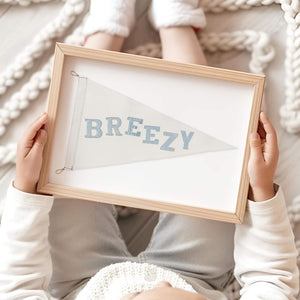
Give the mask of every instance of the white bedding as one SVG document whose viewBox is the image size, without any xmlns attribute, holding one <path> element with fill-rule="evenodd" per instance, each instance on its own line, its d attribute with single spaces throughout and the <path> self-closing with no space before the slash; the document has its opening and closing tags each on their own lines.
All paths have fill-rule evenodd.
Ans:
<svg viewBox="0 0 300 300">
<path fill-rule="evenodd" d="M 249 10 L 207 15 L 208 23 L 206 31 L 220 32 L 250 29 L 266 32 L 270 34 L 271 41 L 276 50 L 276 57 L 270 64 L 266 71 L 267 80 L 266 95 L 263 106 L 267 114 L 277 129 L 280 149 L 280 158 L 275 180 L 282 185 L 286 197 L 286 201 L 289 205 L 295 197 L 300 194 L 300 134 L 296 135 L 289 134 L 280 127 L 279 118 L 279 108 L 284 102 L 284 85 L 285 71 L 284 66 L 286 33 L 285 35 L 286 23 L 283 18 L 283 13 L 278 4 L 266 7 L 260 7 Z M 50 21 L 60 9 L 62 4 L 56 1 L 24 8 L 16 6 L 8 9 L 8 5 L 0 6 L 0 34 L 1 38 L 0 57 L 0 73 L 12 62 L 23 46 L 29 44 L 32 38 L 44 24 Z M 151 215 L 150 212 L 145 211 L 131 218 L 121 220 L 121 229 L 130 251 L 135 255 L 146 246 L 156 221 L 156 216 Z M 43 92 L 39 98 L 16 120 L 10 125 L 5 134 L 0 140 L 0 146 L 10 142 L 17 142 L 26 126 L 44 109 L 46 100 L 47 92 Z M 229 52 L 225 53 L 208 54 L 208 60 L 210 65 L 242 71 L 249 71 L 248 65 L 250 58 L 249 52 Z M 138 22 L 138 26 L 125 44 L 125 49 L 130 49 L 148 42 L 159 42 L 158 34 L 154 32 L 148 23 L 146 15 L 142 14 Z M 15 166 L 11 164 L 0 168 L 0 218 L 7 187 L 15 173 Z M 29 79 L 32 72 L 38 69 L 48 59 L 49 55 L 38 60 L 38 66 L 32 70 L 15 86 L 3 97 L 0 97 L 0 107 L 12 93 L 16 91 Z M 141 9 L 150 0 L 138 0 Z M 296 236 L 299 236 L 299 225 L 295 230 Z"/>
<path fill-rule="evenodd" d="M 266 7 L 260 7 L 249 10 L 211 14 L 207 14 L 208 25 L 205 30 L 218 32 L 249 29 L 259 30 L 269 33 L 273 44 L 276 50 L 276 56 L 266 71 L 267 79 L 266 96 L 264 104 L 264 109 L 276 127 L 278 134 L 281 155 L 275 180 L 282 185 L 286 198 L 287 203 L 291 202 L 293 198 L 300 194 L 300 136 L 286 133 L 280 126 L 279 119 L 279 108 L 284 102 L 284 82 L 285 32 L 286 26 L 281 9 L 277 4 Z M 4 70 L 14 58 L 23 46 L 29 43 L 33 35 L 38 32 L 40 26 L 50 20 L 62 6 L 56 2 L 24 8 L 12 7 L 2 17 L 0 9 L 0 34 L 2 40 L 0 50 L 0 70 Z M 34 117 L 44 110 L 47 92 L 43 92 L 40 98 L 16 120 L 11 124 L 5 134 L 0 140 L 1 145 L 18 140 L 24 129 Z M 229 52 L 227 53 L 208 54 L 208 60 L 211 65 L 219 67 L 244 71 L 248 71 L 249 53 L 243 52 Z M 152 30 L 147 22 L 147 18 L 144 14 L 139 20 L 137 29 L 126 43 L 126 48 L 133 48 L 146 42 L 158 42 L 158 34 Z M 14 175 L 14 166 L 0 167 L 0 196 L 2 201 L 9 181 Z M 24 79 L 0 99 L 1 104 L 14 91 L 18 90 L 24 82 L 29 79 L 30 71 Z M 44 57 L 39 61 L 39 65 L 48 58 Z"/>
</svg>

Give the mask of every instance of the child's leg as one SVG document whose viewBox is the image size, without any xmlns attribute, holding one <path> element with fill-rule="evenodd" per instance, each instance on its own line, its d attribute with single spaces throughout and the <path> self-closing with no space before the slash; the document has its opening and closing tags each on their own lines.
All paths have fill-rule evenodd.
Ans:
<svg viewBox="0 0 300 300">
<path fill-rule="evenodd" d="M 91 0 L 90 10 L 89 15 L 83 28 L 83 34 L 86 36 L 85 47 L 109 50 L 120 51 L 122 47 L 125 38 L 129 36 L 131 30 L 135 22 L 135 4 L 136 0 Z"/>
<path fill-rule="evenodd" d="M 188 63 L 201 64 L 206 64 L 206 60 L 193 28 L 202 28 L 206 26 L 206 19 L 203 11 L 201 7 L 199 7 L 199 0 L 152 0 L 152 3 L 150 7 L 148 16 L 153 28 L 159 31 L 162 45 L 164 59 Z"/>
<path fill-rule="evenodd" d="M 141 252 L 138 256 L 138 261 L 151 263 L 160 266 L 173 270 L 181 274 L 193 279 L 204 281 L 217 289 L 222 289 L 232 277 L 232 270 L 234 265 L 233 254 L 233 249 L 234 225 L 221 222 L 205 220 L 197 218 L 171 214 L 167 213 L 160 213 L 159 221 L 154 230 L 149 244 L 145 251 Z"/>
<path fill-rule="evenodd" d="M 115 207 L 113 205 L 81 200 L 75 199 L 66 199 L 56 199 L 50 214 L 49 240 L 53 267 L 53 273 L 50 286 L 50 291 L 53 297 L 61 298 L 73 291 L 78 286 L 85 282 L 102 268 L 113 263 L 123 262 L 133 259 L 122 237 L 116 220 L 117 214 Z"/>
<path fill-rule="evenodd" d="M 205 65 L 207 64 L 206 59 L 203 52 L 193 28 L 190 26 L 179 26 L 173 27 L 161 28 L 159 31 L 162 45 L 163 57 L 164 59 L 168 60 L 181 62 L 188 63 Z"/>
<path fill-rule="evenodd" d="M 107 50 L 117 51 L 121 51 L 122 46 L 124 41 L 124 37 L 110 34 L 105 32 L 97 32 L 87 37 L 86 41 L 84 46 L 88 48 L 93 48 Z"/>
</svg>

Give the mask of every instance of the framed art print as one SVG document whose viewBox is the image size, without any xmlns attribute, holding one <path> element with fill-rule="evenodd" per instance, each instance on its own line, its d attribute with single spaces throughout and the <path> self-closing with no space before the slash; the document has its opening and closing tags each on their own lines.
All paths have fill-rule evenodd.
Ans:
<svg viewBox="0 0 300 300">
<path fill-rule="evenodd" d="M 249 183 L 247 168 L 250 151 L 247 138 L 252 131 L 256 132 L 263 93 L 264 76 L 197 65 L 180 63 L 109 51 L 92 49 L 56 43 L 52 76 L 48 98 L 47 111 L 49 116 L 48 131 L 48 139 L 44 152 L 44 159 L 38 187 L 39 192 L 74 198 L 187 215 L 235 223 L 242 223 L 245 210 Z"/>
</svg>

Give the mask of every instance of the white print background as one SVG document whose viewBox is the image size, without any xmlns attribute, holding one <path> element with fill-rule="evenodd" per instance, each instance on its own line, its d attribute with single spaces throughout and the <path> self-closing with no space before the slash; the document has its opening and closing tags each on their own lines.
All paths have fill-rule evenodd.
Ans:
<svg viewBox="0 0 300 300">
<path fill-rule="evenodd" d="M 235 148 L 223 142 L 205 134 L 198 130 L 165 115 L 144 105 L 137 101 L 115 91 L 107 88 L 92 80 L 84 78 L 79 78 L 80 83 L 84 88 L 86 85 L 86 92 L 77 94 L 81 99 L 76 105 L 76 111 L 74 115 L 75 124 L 68 138 L 72 140 L 68 147 L 65 167 L 73 170 L 93 168 L 134 162 L 169 158 L 216 151 L 223 151 Z M 114 130 L 112 130 L 112 136 L 107 136 L 108 128 L 106 117 L 120 117 L 120 125 L 117 129 L 122 136 L 116 136 Z M 86 138 L 88 131 L 93 137 L 98 131 L 94 129 L 88 130 L 86 119 L 96 119 L 102 122 L 100 131 L 101 137 L 97 138 Z M 171 137 L 162 135 L 165 130 L 179 135 L 170 145 L 174 151 L 161 150 L 161 146 Z M 152 130 L 151 134 L 153 134 L 152 140 L 157 140 L 158 144 L 143 143 L 150 138 L 146 138 L 146 131 L 143 126 L 152 125 L 161 127 L 159 132 Z M 142 119 L 142 125 L 135 121 L 133 126 L 138 128 L 132 130 L 132 132 L 139 132 L 140 136 L 128 135 L 124 133 L 129 129 L 129 122 L 126 117 L 132 117 Z M 193 135 L 187 144 L 189 149 L 183 149 L 184 143 L 180 130 L 185 130 L 187 136 L 192 131 Z M 95 127 L 95 122 L 91 125 Z"/>
<path fill-rule="evenodd" d="M 50 183 L 68 185 L 79 188 L 160 201 L 194 206 L 230 212 L 235 212 L 236 204 L 247 134 L 253 95 L 253 86 L 162 71 L 146 69 L 79 58 L 66 57 L 65 62 L 53 147 L 53 154 L 50 164 Z M 146 105 L 205 133 L 236 147 L 237 149 L 218 152 L 204 153 L 189 156 L 141 162 L 116 166 L 110 166 L 85 170 L 66 171 L 59 175 L 54 172 L 64 166 L 69 131 L 71 125 L 73 101 L 75 97 L 76 87 L 76 78 L 70 75 L 70 70 L 74 70 L 78 73 L 141 102 Z"/>
</svg>

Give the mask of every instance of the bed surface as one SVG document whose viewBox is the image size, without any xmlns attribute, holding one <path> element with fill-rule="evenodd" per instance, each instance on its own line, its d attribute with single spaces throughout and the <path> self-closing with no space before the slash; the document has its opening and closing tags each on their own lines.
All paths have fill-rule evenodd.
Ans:
<svg viewBox="0 0 300 300">
<path fill-rule="evenodd" d="M 281 128 L 279 121 L 279 108 L 284 102 L 284 80 L 285 76 L 284 63 L 285 55 L 286 25 L 283 17 L 283 13 L 278 5 L 254 8 L 250 10 L 241 10 L 234 12 L 224 12 L 220 14 L 207 14 L 208 25 L 205 31 L 210 32 L 220 32 L 250 29 L 265 32 L 269 34 L 273 45 L 276 51 L 276 56 L 266 70 L 267 82 L 266 91 L 263 108 L 277 129 L 280 149 L 280 158 L 275 180 L 282 185 L 288 205 L 300 192 L 300 135 L 289 134 Z M 62 6 L 61 2 L 53 1 L 53 2 L 27 7 L 0 5 L 0 34 L 1 38 L 0 57 L 0 70 L 4 71 L 24 46 L 28 44 L 41 27 L 52 19 Z M 157 219 L 157 214 L 147 211 L 142 211 L 136 215 L 120 221 L 122 231 L 131 251 L 135 253 L 144 248 L 151 234 L 152 229 Z M 44 109 L 48 91 L 44 91 L 41 95 L 18 119 L 11 123 L 5 134 L 0 140 L 1 145 L 11 142 L 17 142 L 23 132 L 24 127 Z M 158 34 L 150 27 L 144 10 L 148 2 L 147 0 L 139 1 L 137 26 L 130 37 L 126 42 L 124 48 L 129 49 L 151 42 L 159 42 Z M 230 52 L 207 54 L 209 65 L 249 72 L 248 64 L 250 59 L 250 54 L 246 52 Z M 0 213 L 7 187 L 14 176 L 15 166 L 10 164 L 0 168 Z M 53 51 L 53 47 L 38 61 L 35 67 L 0 99 L 1 105 L 11 94 L 17 90 L 29 79 L 31 74 L 43 65 Z"/>
</svg>

